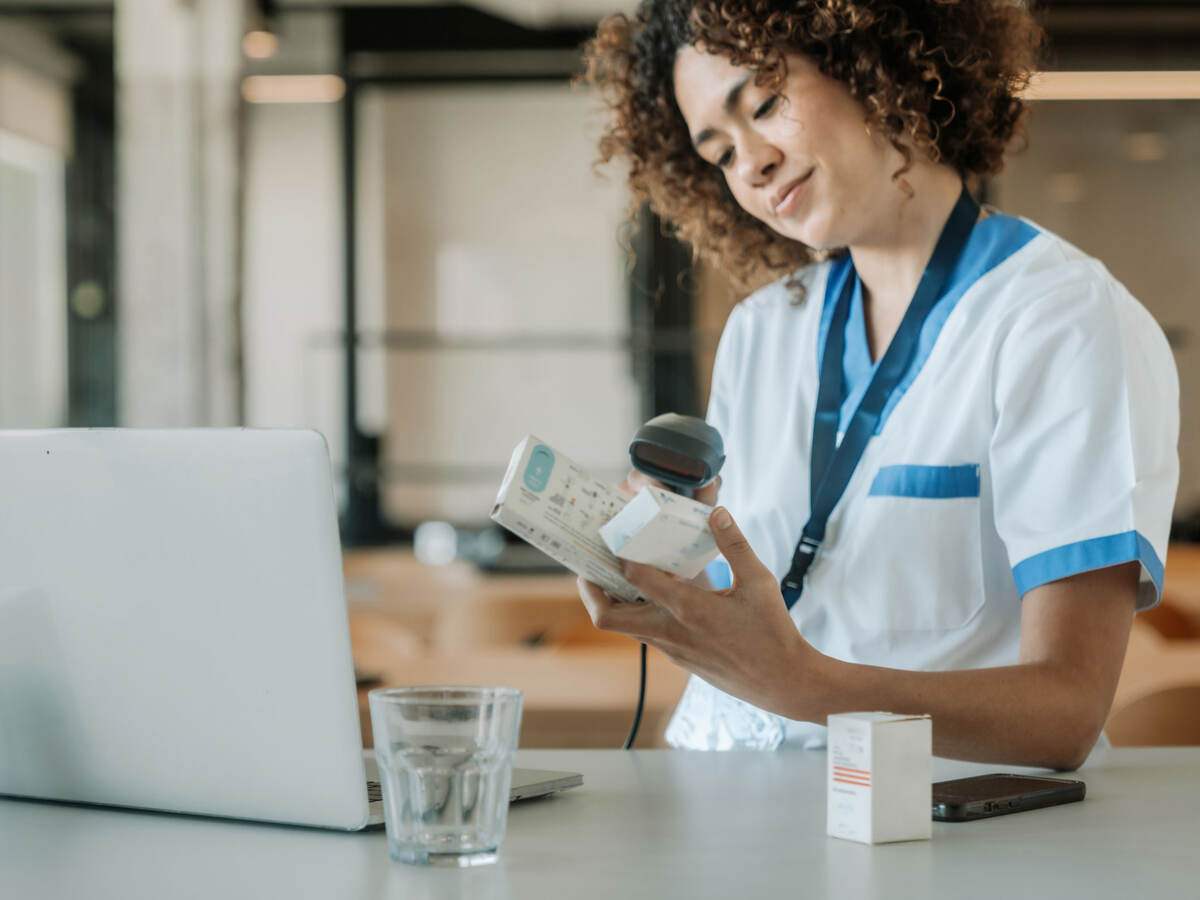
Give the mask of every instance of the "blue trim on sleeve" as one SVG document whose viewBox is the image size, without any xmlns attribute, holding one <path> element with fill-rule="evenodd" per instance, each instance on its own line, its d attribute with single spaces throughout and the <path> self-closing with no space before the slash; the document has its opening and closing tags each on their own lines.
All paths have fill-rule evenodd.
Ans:
<svg viewBox="0 0 1200 900">
<path fill-rule="evenodd" d="M 942 297 L 934 306 L 923 325 L 914 356 L 906 372 L 894 389 L 880 416 L 875 433 L 881 432 L 892 411 L 921 371 L 936 342 L 942 328 L 960 299 L 978 280 L 1024 247 L 1039 234 L 1036 227 L 1015 217 L 1002 214 L 994 214 L 978 222 L 974 227 Z M 841 409 L 839 431 L 844 430 L 867 388 L 879 361 L 871 362 L 867 339 L 861 290 L 856 288 L 847 322 L 843 364 L 845 392 Z M 817 371 L 820 371 L 821 359 L 836 300 L 851 269 L 851 257 L 847 254 L 832 262 L 827 279 L 819 332 Z"/>
<path fill-rule="evenodd" d="M 1013 575 L 1019 594 L 1023 595 L 1032 588 L 1076 574 L 1132 561 L 1139 561 L 1150 576 L 1160 596 L 1163 584 L 1164 566 L 1150 543 L 1139 531 L 1129 531 L 1068 544 L 1032 556 L 1013 567 Z"/>
<path fill-rule="evenodd" d="M 724 559 L 720 558 L 716 558 L 706 566 L 705 571 L 715 590 L 720 590 L 728 588 L 732 586 L 732 575 L 730 567 Z"/>
<path fill-rule="evenodd" d="M 980 466 L 976 464 L 953 466 L 905 465 L 884 466 L 880 468 L 869 490 L 869 496 L 889 496 L 946 499 L 951 498 L 974 498 L 980 496 Z"/>
</svg>

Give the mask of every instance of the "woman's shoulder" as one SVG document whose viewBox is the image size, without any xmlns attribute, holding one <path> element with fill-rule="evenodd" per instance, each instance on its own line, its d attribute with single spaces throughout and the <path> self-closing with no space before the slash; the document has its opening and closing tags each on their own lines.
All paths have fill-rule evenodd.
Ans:
<svg viewBox="0 0 1200 900">
<path fill-rule="evenodd" d="M 1100 260 L 1048 228 L 1023 217 L 999 214 L 991 226 L 997 232 L 1004 230 L 1013 235 L 1020 233 L 1020 248 L 987 274 L 996 276 L 991 290 L 985 292 L 990 314 L 997 316 L 1032 314 L 1050 307 L 1073 308 L 1077 316 L 1119 316 L 1135 312 L 1140 315 L 1145 309 Z"/>
<path fill-rule="evenodd" d="M 1025 244 L 1012 260 L 1013 265 L 1005 273 L 1005 282 L 1020 289 L 1009 291 L 1016 298 L 1022 298 L 1028 302 L 1036 302 L 1037 298 L 1072 288 L 1081 293 L 1089 293 L 1099 288 L 1121 287 L 1121 285 L 1100 261 L 1052 230 L 1023 217 L 1001 214 L 994 217 L 998 227 L 1025 233 Z"/>
<path fill-rule="evenodd" d="M 1117 344 L 1140 345 L 1157 357 L 1169 352 L 1161 326 L 1153 315 L 1100 260 L 1056 233 L 1029 220 L 1007 217 L 1037 232 L 1009 262 L 992 291 L 985 292 L 984 314 L 1000 338 L 1015 337 L 1019 341 L 1054 344 L 1065 333 L 1109 334 Z"/>
</svg>

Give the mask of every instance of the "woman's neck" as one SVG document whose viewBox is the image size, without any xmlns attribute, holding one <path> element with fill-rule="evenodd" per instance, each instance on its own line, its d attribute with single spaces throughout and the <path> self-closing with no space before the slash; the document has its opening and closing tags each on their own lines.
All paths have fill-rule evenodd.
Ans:
<svg viewBox="0 0 1200 900">
<path fill-rule="evenodd" d="M 868 294 L 878 308 L 900 305 L 902 314 L 913 294 L 946 224 L 962 189 L 962 181 L 952 168 L 939 163 L 917 163 L 903 176 L 914 192 L 910 198 L 897 186 L 884 205 L 875 227 L 850 249 L 854 267 L 863 283 L 864 299 Z"/>
<path fill-rule="evenodd" d="M 857 273 L 863 285 L 864 310 L 872 358 L 878 358 L 886 348 L 912 298 L 945 224 L 959 197 L 962 187 L 959 175 L 948 166 L 930 163 L 916 163 L 904 176 L 914 193 L 910 198 L 897 187 L 877 218 L 875 226 L 849 249 Z"/>
</svg>

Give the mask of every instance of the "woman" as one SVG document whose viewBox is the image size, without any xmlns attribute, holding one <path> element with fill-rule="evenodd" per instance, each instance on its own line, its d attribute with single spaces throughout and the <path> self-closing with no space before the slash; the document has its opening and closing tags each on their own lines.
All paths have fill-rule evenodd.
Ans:
<svg viewBox="0 0 1200 900">
<path fill-rule="evenodd" d="M 580 593 L 597 627 L 626 633 L 658 648 L 694 675 L 668 730 L 668 741 L 681 747 L 820 746 L 827 714 L 875 708 L 933 715 L 935 754 L 965 759 L 1074 769 L 1095 745 L 1111 704 L 1134 612 L 1158 601 L 1177 478 L 1178 384 L 1169 348 L 1151 316 L 1097 261 L 1031 223 L 975 206 L 963 181 L 996 173 L 1025 112 L 1019 98 L 1040 48 L 1040 33 L 1022 9 L 1004 0 L 931 0 L 903 5 L 883 0 L 646 0 L 635 19 L 609 18 L 589 45 L 589 79 L 602 90 L 612 113 L 601 156 L 626 159 L 635 202 L 648 201 L 699 252 L 738 277 L 764 271 L 784 275 L 734 307 L 718 348 L 708 416 L 725 438 L 728 460 L 711 524 L 733 580 L 723 591 L 632 564 L 626 574 L 649 602 L 623 605 L 581 580 Z"/>
</svg>

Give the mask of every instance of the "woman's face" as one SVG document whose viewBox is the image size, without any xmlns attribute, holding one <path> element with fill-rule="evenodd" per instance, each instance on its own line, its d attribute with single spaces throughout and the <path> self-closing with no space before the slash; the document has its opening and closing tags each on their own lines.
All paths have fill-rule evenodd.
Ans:
<svg viewBox="0 0 1200 900">
<path fill-rule="evenodd" d="M 890 176 L 904 164 L 901 155 L 887 143 L 867 133 L 864 110 L 845 85 L 823 74 L 807 56 L 787 55 L 787 76 L 779 94 L 756 84 L 752 69 L 733 66 L 725 56 L 709 54 L 693 46 L 680 50 L 674 68 L 675 95 L 697 151 L 703 159 L 719 168 L 740 207 L 779 233 L 818 250 L 857 245 L 870 239 L 870 229 L 881 221 L 882 214 L 902 196 Z"/>
</svg>

